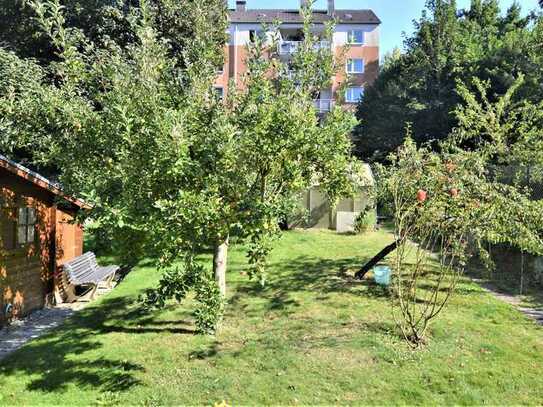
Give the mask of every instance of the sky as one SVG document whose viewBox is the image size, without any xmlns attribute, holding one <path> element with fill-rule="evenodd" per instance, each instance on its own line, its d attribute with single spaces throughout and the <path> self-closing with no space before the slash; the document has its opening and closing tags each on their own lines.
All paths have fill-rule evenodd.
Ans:
<svg viewBox="0 0 543 407">
<path fill-rule="evenodd" d="M 397 47 L 402 48 L 403 44 L 402 32 L 411 33 L 413 29 L 413 19 L 420 17 L 426 0 L 336 0 L 336 9 L 372 9 L 382 21 L 381 30 L 381 56 Z M 299 5 L 299 0 L 247 0 L 247 8 L 281 8 L 296 9 Z M 537 0 L 516 0 L 521 6 L 525 14 L 532 10 L 537 8 Z M 499 0 L 503 12 L 515 1 L 513 0 Z M 469 6 L 471 0 L 458 0 L 458 8 L 464 8 Z M 326 9 L 326 0 L 317 0 L 316 7 Z M 235 0 L 229 0 L 230 7 L 234 7 Z"/>
</svg>

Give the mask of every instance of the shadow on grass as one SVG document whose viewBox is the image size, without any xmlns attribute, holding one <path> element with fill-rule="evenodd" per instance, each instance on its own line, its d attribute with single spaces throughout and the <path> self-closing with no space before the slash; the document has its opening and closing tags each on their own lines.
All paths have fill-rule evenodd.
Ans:
<svg viewBox="0 0 543 407">
<path fill-rule="evenodd" d="M 122 359 L 122 341 L 118 345 L 105 335 L 116 334 L 113 338 L 123 341 L 122 334 L 153 334 L 162 333 L 188 335 L 195 334 L 192 323 L 184 320 L 165 320 L 157 318 L 165 311 L 149 312 L 136 304 L 137 292 L 128 297 L 103 298 L 100 302 L 77 313 L 63 325 L 41 338 L 31 342 L 0 363 L 0 388 L 7 377 L 16 376 L 24 378 L 28 390 L 47 392 L 61 391 L 69 386 L 91 387 L 101 392 L 112 392 L 127 391 L 140 384 L 138 377 L 145 366 Z M 386 291 L 366 281 L 357 281 L 351 276 L 365 259 L 355 258 L 336 260 L 324 260 L 307 256 L 299 257 L 271 264 L 268 269 L 270 280 L 264 289 L 257 282 L 247 281 L 239 283 L 227 309 L 227 313 L 239 313 L 246 305 L 244 299 L 258 297 L 265 300 L 264 311 L 278 311 L 287 315 L 301 305 L 295 296 L 297 292 L 310 292 L 320 301 L 335 293 L 381 297 L 388 295 Z M 350 338 L 350 332 L 336 332 L 332 337 L 323 332 L 307 334 L 307 321 L 288 328 L 288 343 L 301 348 L 319 346 L 333 347 Z M 281 339 L 284 327 L 271 327 L 267 335 L 260 337 L 256 342 L 267 348 L 284 347 L 286 343 Z M 215 358 L 220 352 L 220 344 L 216 342 L 190 353 L 189 359 Z M 251 310 L 247 313 L 262 316 L 262 310 Z M 379 332 L 389 328 L 366 326 Z M 114 343 L 108 348 L 105 343 Z"/>
<path fill-rule="evenodd" d="M 8 376 L 23 375 L 28 378 L 27 390 L 46 392 L 62 391 L 69 385 L 84 387 L 92 387 L 102 392 L 113 392 L 126 391 L 141 382 L 135 377 L 137 373 L 145 370 L 143 366 L 118 357 L 120 346 L 114 349 L 103 346 L 104 335 L 116 333 L 133 334 L 158 333 L 164 332 L 178 334 L 195 334 L 194 330 L 184 326 L 187 321 L 157 321 L 153 315 L 136 306 L 133 297 L 123 298 L 105 298 L 99 303 L 80 311 L 69 319 L 60 327 L 40 338 L 29 343 L 0 362 L 0 389 L 5 386 L 1 384 Z"/>
<path fill-rule="evenodd" d="M 219 354 L 220 348 L 219 350 L 219 345 L 220 345 L 218 341 L 213 341 L 213 343 L 206 345 L 204 349 L 200 349 L 193 351 L 189 353 L 189 360 L 194 359 L 198 359 L 202 360 L 215 357 Z"/>
<path fill-rule="evenodd" d="M 229 301 L 231 309 L 235 312 L 243 311 L 249 314 L 257 312 L 249 310 L 249 306 L 243 303 L 243 299 L 254 297 L 265 298 L 264 311 L 278 311 L 287 315 L 292 313 L 301 305 L 295 297 L 295 293 L 310 292 L 315 294 L 317 300 L 327 300 L 331 294 L 340 293 L 348 295 L 367 296 L 378 298 L 385 298 L 389 296 L 389 290 L 376 285 L 371 280 L 358 280 L 354 278 L 354 272 L 368 260 L 359 258 L 349 258 L 334 260 L 317 258 L 306 256 L 300 256 L 283 262 L 272 263 L 268 266 L 266 272 L 270 279 L 263 288 L 257 281 L 249 281 L 239 283 L 234 294 Z"/>
</svg>

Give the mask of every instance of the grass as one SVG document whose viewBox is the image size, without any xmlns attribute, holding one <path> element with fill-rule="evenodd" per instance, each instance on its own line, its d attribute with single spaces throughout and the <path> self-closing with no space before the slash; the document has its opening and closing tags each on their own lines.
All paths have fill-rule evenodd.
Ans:
<svg viewBox="0 0 543 407">
<path fill-rule="evenodd" d="M 543 330 L 508 305 L 500 302 L 469 281 L 463 281 L 446 311 L 432 327 L 430 344 L 423 350 L 411 351 L 400 338 L 391 318 L 389 302 L 384 291 L 366 282 L 354 282 L 346 274 L 392 240 L 390 235 L 382 231 L 359 236 L 336 235 L 328 232 L 288 232 L 278 243 L 270 259 L 269 283 L 264 290 L 244 276 L 246 264 L 241 247 L 232 247 L 229 277 L 229 302 L 222 328 L 216 337 L 195 335 L 188 304 L 150 313 L 143 313 L 135 303 L 138 294 L 157 280 L 158 276 L 150 262 L 142 263 L 114 290 L 49 334 L 28 344 L 0 364 L 0 405 L 101 405 L 124 404 L 136 405 L 211 404 L 224 400 L 233 405 L 285 404 L 540 404 L 543 397 Z"/>
</svg>

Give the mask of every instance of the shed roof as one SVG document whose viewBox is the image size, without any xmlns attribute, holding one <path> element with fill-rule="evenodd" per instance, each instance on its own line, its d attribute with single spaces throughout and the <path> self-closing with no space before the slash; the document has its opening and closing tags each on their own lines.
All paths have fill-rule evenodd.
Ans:
<svg viewBox="0 0 543 407">
<path fill-rule="evenodd" d="M 73 204 L 81 208 L 88 209 L 92 207 L 82 200 L 65 194 L 59 184 L 49 180 L 41 175 L 18 163 L 1 154 L 0 155 L 0 168 L 3 168 L 12 173 L 26 180 L 39 187 L 47 190 L 55 195 L 59 196 Z"/>
<path fill-rule="evenodd" d="M 277 20 L 284 24 L 293 23 L 302 23 L 303 19 L 299 10 L 262 9 L 248 9 L 244 11 L 229 10 L 230 21 L 234 23 L 271 23 Z M 334 16 L 329 15 L 326 10 L 313 10 L 313 22 L 322 24 L 337 17 L 339 23 L 346 24 L 378 24 L 382 23 L 372 10 L 335 10 Z"/>
</svg>

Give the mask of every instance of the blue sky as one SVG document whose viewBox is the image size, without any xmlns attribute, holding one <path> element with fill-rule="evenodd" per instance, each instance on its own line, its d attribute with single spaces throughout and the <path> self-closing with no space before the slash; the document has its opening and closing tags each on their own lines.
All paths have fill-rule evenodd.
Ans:
<svg viewBox="0 0 543 407">
<path fill-rule="evenodd" d="M 424 8 L 425 0 L 336 0 L 336 8 L 341 9 L 358 9 L 369 8 L 373 10 L 383 22 L 381 29 L 381 55 L 391 50 L 396 46 L 402 47 L 403 41 L 402 32 L 410 33 L 413 28 L 412 20 L 420 16 L 421 12 Z M 299 0 L 247 0 L 247 8 L 297 8 L 299 5 Z M 537 7 L 537 0 L 516 0 L 522 7 L 525 13 Z M 500 0 L 501 8 L 505 11 L 515 0 Z M 459 8 L 468 7 L 471 0 L 458 0 Z M 326 5 L 326 0 L 317 0 L 316 7 L 325 9 Z M 234 7 L 234 0 L 230 0 L 230 7 Z"/>
</svg>

